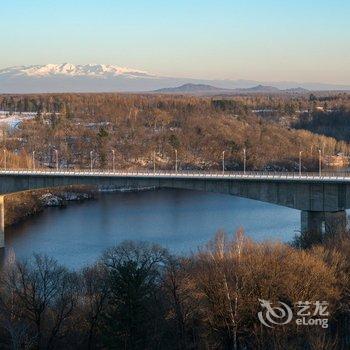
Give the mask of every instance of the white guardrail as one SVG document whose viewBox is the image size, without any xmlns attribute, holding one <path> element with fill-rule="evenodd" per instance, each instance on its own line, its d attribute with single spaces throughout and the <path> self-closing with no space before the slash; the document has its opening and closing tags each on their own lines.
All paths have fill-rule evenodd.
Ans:
<svg viewBox="0 0 350 350">
<path fill-rule="evenodd" d="M 139 171 L 121 171 L 99 170 L 65 170 L 43 169 L 32 170 L 28 169 L 12 170 L 8 170 L 0 169 L 0 176 L 4 175 L 51 176 L 73 176 L 96 177 L 136 177 L 163 178 L 190 178 L 201 179 L 205 178 L 210 179 L 230 179 L 263 180 L 306 181 L 339 182 L 350 182 L 350 172 L 322 172 L 321 175 L 318 173 L 305 172 L 301 174 L 297 172 L 255 172 L 227 171 L 223 172 L 207 171 L 149 171 L 145 170 Z"/>
</svg>

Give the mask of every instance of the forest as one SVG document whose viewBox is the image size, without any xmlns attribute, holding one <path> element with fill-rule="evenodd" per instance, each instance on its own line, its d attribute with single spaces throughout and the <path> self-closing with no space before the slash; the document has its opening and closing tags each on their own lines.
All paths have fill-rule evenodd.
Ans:
<svg viewBox="0 0 350 350">
<path fill-rule="evenodd" d="M 350 94 L 271 95 L 196 97 L 187 96 L 115 94 L 101 94 L 50 94 L 28 95 L 0 95 L 0 110 L 19 115 L 25 112 L 36 112 L 36 118 L 25 120 L 13 129 L 3 124 L 0 146 L 5 152 L 0 152 L 0 165 L 16 168 L 29 168 L 34 166 L 33 157 L 37 167 L 54 167 L 57 156 L 60 168 L 89 168 L 92 160 L 94 168 L 111 169 L 113 151 L 118 169 L 153 169 L 154 160 L 158 169 L 173 169 L 175 160 L 174 151 L 178 152 L 179 168 L 183 170 L 201 169 L 218 171 L 221 167 L 222 152 L 225 151 L 227 170 L 241 170 L 243 165 L 243 148 L 247 151 L 247 170 L 294 170 L 298 168 L 299 151 L 303 151 L 303 169 L 311 171 L 317 168 L 318 149 L 322 150 L 324 156 L 340 153 L 349 154 L 350 149 L 345 136 L 330 132 L 330 128 L 311 126 L 321 122 L 303 122 L 305 114 L 312 119 L 322 107 L 328 123 L 332 123 L 327 111 L 349 111 Z"/>
<path fill-rule="evenodd" d="M 310 349 L 319 350 L 348 349 L 350 345 L 348 336 L 350 291 L 350 241 L 348 232 L 338 237 L 327 237 L 317 244 L 304 245 L 308 240 L 298 238 L 292 245 L 275 242 L 255 242 L 246 237 L 241 229 L 232 237 L 219 231 L 213 240 L 188 256 L 173 255 L 158 245 L 141 242 L 126 241 L 106 251 L 95 264 L 77 271 L 70 271 L 48 256 L 35 255 L 28 261 L 17 261 L 10 253 L 0 275 L 0 349 L 222 349 L 294 349 Z M 299 301 L 327 301 L 327 327 L 315 326 L 300 326 L 292 322 L 270 328 L 262 325 L 257 316 L 261 309 L 259 300 L 282 301 L 295 311 Z"/>
<path fill-rule="evenodd" d="M 348 142 L 350 141 L 350 109 L 341 108 L 336 110 L 328 111 L 315 111 L 309 114 L 304 114 L 295 122 L 294 127 L 297 129 L 303 129 L 308 130 L 314 133 L 324 135 Z"/>
</svg>

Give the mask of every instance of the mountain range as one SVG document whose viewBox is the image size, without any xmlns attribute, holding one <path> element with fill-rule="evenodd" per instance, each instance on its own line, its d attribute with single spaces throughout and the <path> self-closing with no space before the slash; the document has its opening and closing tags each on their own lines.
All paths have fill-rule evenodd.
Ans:
<svg viewBox="0 0 350 350">
<path fill-rule="evenodd" d="M 227 95 L 234 94 L 248 94 L 261 93 L 268 94 L 287 93 L 300 94 L 307 93 L 311 91 L 300 87 L 296 88 L 286 89 L 281 89 L 271 86 L 262 85 L 260 84 L 249 88 L 245 88 L 225 89 L 217 87 L 211 85 L 199 84 L 185 84 L 180 86 L 168 88 L 158 89 L 153 91 L 153 93 L 164 94 L 182 94 L 205 95 L 218 95 L 223 94 Z"/>
<path fill-rule="evenodd" d="M 161 76 L 141 70 L 112 65 L 96 64 L 75 65 L 68 63 L 54 64 L 23 66 L 19 66 L 0 69 L 0 93 L 34 93 L 57 92 L 141 92 L 180 93 L 214 94 L 238 92 L 243 89 L 248 93 L 247 89 L 256 92 L 276 93 L 282 90 L 290 90 L 290 92 L 301 92 L 305 89 L 310 90 L 350 90 L 350 85 L 338 85 L 323 83 L 272 82 L 263 82 L 248 80 L 215 80 L 182 78 Z"/>
</svg>

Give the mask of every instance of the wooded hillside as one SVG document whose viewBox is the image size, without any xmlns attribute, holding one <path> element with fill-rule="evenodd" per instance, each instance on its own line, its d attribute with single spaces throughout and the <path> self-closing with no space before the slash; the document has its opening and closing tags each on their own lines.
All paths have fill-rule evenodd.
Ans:
<svg viewBox="0 0 350 350">
<path fill-rule="evenodd" d="M 13 162 L 14 167 L 31 166 L 32 151 L 35 151 L 36 162 L 42 166 L 55 166 L 55 149 L 58 150 L 60 167 L 90 167 L 90 152 L 93 151 L 93 167 L 111 168 L 113 149 L 117 168 L 153 168 L 153 155 L 156 151 L 156 168 L 173 168 L 175 159 L 173 152 L 178 151 L 179 166 L 183 169 L 221 169 L 222 152 L 225 151 L 226 165 L 227 170 L 242 169 L 243 149 L 247 150 L 247 166 L 249 170 L 268 169 L 296 169 L 299 155 L 299 151 L 303 151 L 303 164 L 308 171 L 317 168 L 318 148 L 325 156 L 339 152 L 349 153 L 350 149 L 347 144 L 328 137 L 319 136 L 303 130 L 295 130 L 270 121 L 253 111 L 253 109 L 274 108 L 293 115 L 295 109 L 316 108 L 318 103 L 310 97 L 262 96 L 213 97 L 209 98 L 161 95 L 97 94 L 44 94 L 40 95 L 0 95 L 0 109 L 16 114 L 26 111 L 37 112 L 35 119 L 25 121 L 13 129 L 5 128 L 0 146 L 26 160 Z M 336 99 L 324 100 L 334 108 L 349 101 L 348 95 L 341 94 Z"/>
</svg>

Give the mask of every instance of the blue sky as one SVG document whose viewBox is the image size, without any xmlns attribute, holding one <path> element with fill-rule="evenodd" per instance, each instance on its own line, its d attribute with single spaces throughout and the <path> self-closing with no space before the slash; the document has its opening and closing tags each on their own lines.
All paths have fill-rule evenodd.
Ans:
<svg viewBox="0 0 350 350">
<path fill-rule="evenodd" d="M 170 76 L 218 79 L 251 79 L 265 81 L 279 81 L 322 82 L 350 84 L 350 0 L 211 0 L 69 0 L 1 0 L 0 32 L 0 68 L 17 65 L 56 63 L 107 63 L 147 70 L 153 73 Z"/>
</svg>

